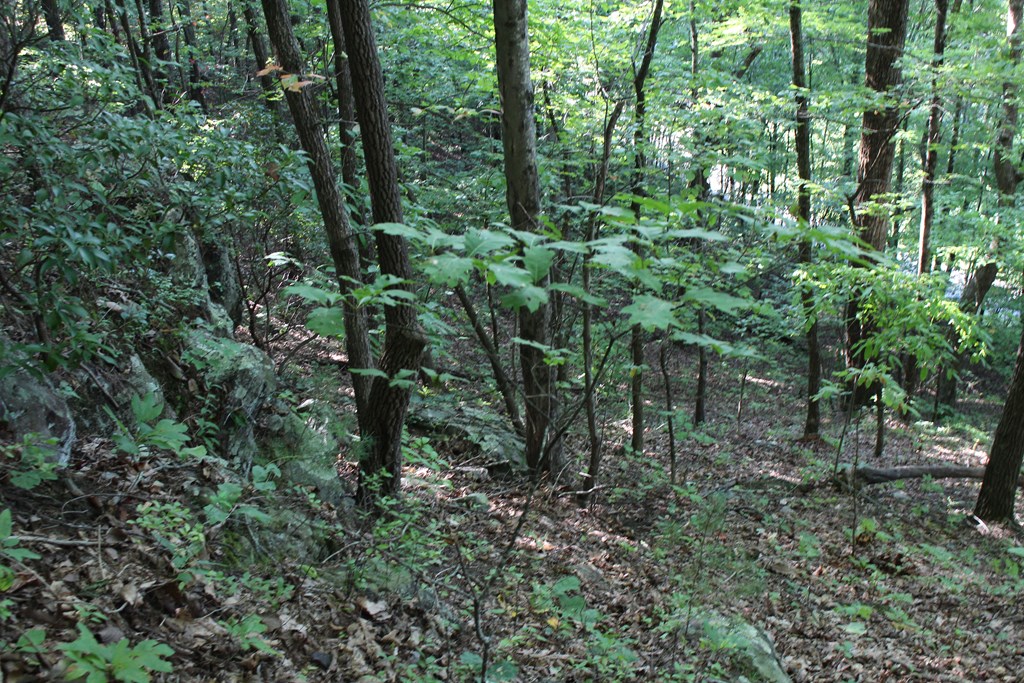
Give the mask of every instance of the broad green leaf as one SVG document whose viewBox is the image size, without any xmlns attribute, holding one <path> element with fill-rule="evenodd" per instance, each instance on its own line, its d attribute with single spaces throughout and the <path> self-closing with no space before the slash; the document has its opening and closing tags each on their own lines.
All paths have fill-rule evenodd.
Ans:
<svg viewBox="0 0 1024 683">
<path fill-rule="evenodd" d="M 344 336 L 344 316 L 342 308 L 332 308 L 318 307 L 311 312 L 305 326 L 311 331 L 321 336 L 328 337 L 340 337 Z"/>
<path fill-rule="evenodd" d="M 492 253 L 500 249 L 508 248 L 514 244 L 513 239 L 506 234 L 488 230 L 469 229 L 466 233 L 464 240 L 466 255 L 470 257 L 481 257 Z"/>
<path fill-rule="evenodd" d="M 548 298 L 547 291 L 543 288 L 533 285 L 524 285 L 515 288 L 501 298 L 501 303 L 506 306 L 517 309 L 524 306 L 531 312 L 535 312 L 540 306 L 546 302 Z"/>
<path fill-rule="evenodd" d="M 540 282 L 548 275 L 550 268 L 555 256 L 555 252 L 545 247 L 538 246 L 526 248 L 523 253 L 523 263 L 530 275 L 534 284 Z"/>
<path fill-rule="evenodd" d="M 649 332 L 656 329 L 665 330 L 677 324 L 674 312 L 674 304 L 661 298 L 649 295 L 640 295 L 635 297 L 633 303 L 622 309 L 622 313 L 627 314 L 629 325 L 639 325 Z"/>
<path fill-rule="evenodd" d="M 703 305 L 712 307 L 726 313 L 730 313 L 747 308 L 752 304 L 749 300 L 738 297 L 706 288 L 700 287 L 696 287 L 688 289 L 684 298 L 688 301 L 699 303 Z"/>
<path fill-rule="evenodd" d="M 588 293 L 580 286 L 567 283 L 555 282 L 548 285 L 550 290 L 563 292 L 593 306 L 604 307 L 608 305 L 608 301 L 601 297 Z"/>
<path fill-rule="evenodd" d="M 507 261 L 500 261 L 487 264 L 488 273 L 493 277 L 492 284 L 498 284 L 511 287 L 518 287 L 533 286 L 533 281 L 529 272 L 522 268 Z"/>
<path fill-rule="evenodd" d="M 281 291 L 284 296 L 290 296 L 295 295 L 314 303 L 322 305 L 331 305 L 337 302 L 341 297 L 339 293 L 326 290 L 314 286 L 302 284 L 298 284 L 288 286 Z"/>
<path fill-rule="evenodd" d="M 474 266 L 474 260 L 470 258 L 456 255 L 451 253 L 442 253 L 428 258 L 423 269 L 425 273 L 432 282 L 448 286 L 452 286 L 467 282 L 471 271 Z"/>
</svg>

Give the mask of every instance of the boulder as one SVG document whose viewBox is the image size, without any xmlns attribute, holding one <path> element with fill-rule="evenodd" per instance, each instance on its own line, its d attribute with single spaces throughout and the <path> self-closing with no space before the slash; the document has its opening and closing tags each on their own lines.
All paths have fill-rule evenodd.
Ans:
<svg viewBox="0 0 1024 683">
<path fill-rule="evenodd" d="M 52 460 L 62 467 L 68 464 L 77 433 L 77 426 L 65 398 L 53 385 L 48 377 L 35 374 L 23 369 L 18 369 L 0 378 L 0 424 L 10 435 L 12 441 L 21 442 L 26 436 L 34 435 L 40 446 L 52 452 Z M 51 445 L 50 440 L 57 440 Z"/>
<path fill-rule="evenodd" d="M 200 328 L 191 331 L 185 338 L 186 350 L 183 356 L 201 377 L 203 386 L 212 391 L 216 391 L 219 398 L 216 418 L 221 432 L 222 456 L 238 461 L 248 468 L 257 454 L 255 431 L 258 413 L 271 400 L 277 385 L 274 366 L 268 355 L 256 347 L 226 338 L 220 337 L 210 330 Z"/>
<path fill-rule="evenodd" d="M 283 478 L 294 484 L 315 488 L 319 499 L 336 506 L 346 502 L 350 495 L 338 476 L 337 467 L 338 454 L 341 449 L 341 438 L 347 430 L 331 405 L 322 401 L 307 401 L 297 411 L 288 411 L 269 422 L 277 423 L 274 435 L 263 439 L 264 458 L 280 466 Z"/>
<path fill-rule="evenodd" d="M 780 658 L 769 635 L 763 630 L 736 617 L 728 617 L 715 612 L 708 611 L 699 613 L 690 621 L 689 633 L 699 635 L 714 648 L 724 651 L 729 661 L 731 670 L 736 676 L 735 680 L 762 683 L 791 683 L 791 679 L 783 668 Z"/>
<path fill-rule="evenodd" d="M 175 256 L 170 269 L 171 278 L 180 286 L 195 291 L 201 317 L 206 320 L 219 336 L 232 338 L 234 325 L 224 306 L 211 299 L 211 291 L 201 247 L 192 230 L 183 226 L 175 239 Z"/>
</svg>

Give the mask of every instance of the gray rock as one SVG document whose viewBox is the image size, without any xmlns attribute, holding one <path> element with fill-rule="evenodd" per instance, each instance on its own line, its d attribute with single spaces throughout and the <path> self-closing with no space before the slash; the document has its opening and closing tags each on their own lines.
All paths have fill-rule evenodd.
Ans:
<svg viewBox="0 0 1024 683">
<path fill-rule="evenodd" d="M 237 271 L 231 257 L 231 247 L 220 242 L 204 241 L 200 246 L 207 280 L 209 285 L 209 292 L 212 302 L 221 306 L 234 325 L 240 325 L 242 317 L 243 294 Z"/>
<path fill-rule="evenodd" d="M 52 451 L 52 460 L 62 467 L 66 466 L 70 460 L 71 450 L 76 438 L 77 426 L 65 397 L 60 394 L 47 377 L 35 375 L 23 369 L 18 369 L 0 379 L 0 421 L 11 434 L 14 440 L 21 442 L 27 435 L 35 435 L 40 446 Z M 45 444 L 52 439 L 56 439 L 56 445 Z"/>
<path fill-rule="evenodd" d="M 186 355 L 188 361 L 200 374 L 206 387 L 217 389 L 222 396 L 218 419 L 224 443 L 223 456 L 235 459 L 247 467 L 251 464 L 258 450 L 254 430 L 258 413 L 269 401 L 276 389 L 277 384 L 273 363 L 267 354 L 253 346 L 217 336 L 207 330 L 195 329 L 186 336 Z"/>
<path fill-rule="evenodd" d="M 175 256 L 170 271 L 170 275 L 176 284 L 195 291 L 202 316 L 220 336 L 232 338 L 234 325 L 225 307 L 212 299 L 206 268 L 199 243 L 191 229 L 183 229 L 176 235 Z"/>
<path fill-rule="evenodd" d="M 263 440 L 264 457 L 280 467 L 283 478 L 294 484 L 314 487 L 320 500 L 336 505 L 342 504 L 349 494 L 339 477 L 336 469 L 338 454 L 341 448 L 341 437 L 345 430 L 333 407 L 323 401 L 314 401 L 304 405 L 301 413 L 290 412 L 284 415 L 271 415 L 268 422 L 281 423 L 276 435 Z"/>
<path fill-rule="evenodd" d="M 780 658 L 769 635 L 761 629 L 735 617 L 729 617 L 713 612 L 704 612 L 695 616 L 690 622 L 690 633 L 702 634 L 716 647 L 726 651 L 730 662 L 738 680 L 743 679 L 759 683 L 791 683 L 791 679 L 783 668 Z"/>
</svg>

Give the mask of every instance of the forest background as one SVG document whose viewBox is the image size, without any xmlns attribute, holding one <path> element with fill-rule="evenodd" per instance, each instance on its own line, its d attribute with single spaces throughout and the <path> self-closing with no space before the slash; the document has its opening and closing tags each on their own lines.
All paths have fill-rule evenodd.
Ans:
<svg viewBox="0 0 1024 683">
<path fill-rule="evenodd" d="M 423 680 L 686 680 L 909 676 L 999 679 L 1019 665 L 1019 621 L 997 607 L 1021 580 L 1014 513 L 1024 444 L 1024 348 L 1020 341 L 1020 1 L 531 3 L 410 3 L 147 0 L 19 0 L 0 8 L 0 303 L 0 451 L 3 455 L 0 574 L 5 673 L 119 680 L 202 676 L 204 659 L 248 676 Z M 971 625 L 943 626 L 960 609 Z M 967 633 L 982 645 L 964 656 Z M 300 595 L 316 607 L 299 618 Z"/>
</svg>

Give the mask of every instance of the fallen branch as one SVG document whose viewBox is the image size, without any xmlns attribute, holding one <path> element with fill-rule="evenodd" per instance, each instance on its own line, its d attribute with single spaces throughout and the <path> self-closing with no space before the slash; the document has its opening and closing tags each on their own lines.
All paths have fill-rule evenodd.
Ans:
<svg viewBox="0 0 1024 683">
<path fill-rule="evenodd" d="M 861 467 L 854 469 L 848 464 L 840 467 L 840 484 L 854 488 L 859 488 L 863 486 L 900 480 L 928 477 L 935 479 L 953 478 L 983 480 L 985 468 L 981 467 L 948 466 L 944 465 L 926 466 L 911 466 L 887 468 Z M 1024 475 L 1018 481 L 1018 486 L 1024 487 Z"/>
</svg>

